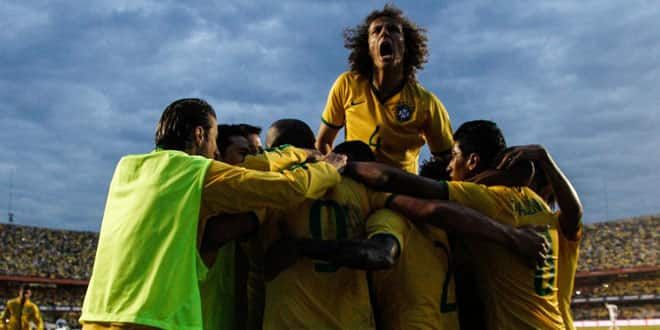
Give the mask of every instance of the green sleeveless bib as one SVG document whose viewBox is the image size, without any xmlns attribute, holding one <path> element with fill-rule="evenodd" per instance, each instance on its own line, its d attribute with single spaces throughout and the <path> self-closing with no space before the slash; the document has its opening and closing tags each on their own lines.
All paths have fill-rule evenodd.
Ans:
<svg viewBox="0 0 660 330">
<path fill-rule="evenodd" d="M 212 160 L 178 151 L 158 149 L 148 154 L 126 156 L 120 160 L 110 185 L 92 274 L 83 305 L 81 321 L 134 323 L 168 329 L 202 329 L 202 318 L 198 281 L 204 278 L 208 270 L 203 264 L 198 254 L 196 243 L 202 189 L 206 172 Z"/>
</svg>

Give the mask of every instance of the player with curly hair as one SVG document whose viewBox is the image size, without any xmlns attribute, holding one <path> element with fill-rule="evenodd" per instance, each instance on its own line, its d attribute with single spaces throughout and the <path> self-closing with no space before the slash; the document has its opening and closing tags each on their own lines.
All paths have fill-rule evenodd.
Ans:
<svg viewBox="0 0 660 330">
<path fill-rule="evenodd" d="M 324 153 L 329 152 L 339 130 L 344 129 L 346 140 L 359 140 L 369 144 L 376 155 L 378 161 L 392 165 L 413 173 L 417 172 L 420 149 L 426 142 L 434 155 L 448 157 L 452 142 L 452 130 L 447 112 L 437 97 L 419 84 L 415 76 L 427 60 L 428 55 L 426 31 L 405 17 L 401 10 L 391 5 L 386 5 L 383 9 L 374 11 L 359 25 L 345 30 L 344 35 L 345 47 L 350 50 L 349 60 L 350 71 L 341 74 L 335 82 L 329 94 L 317 137 L 317 148 Z"/>
</svg>

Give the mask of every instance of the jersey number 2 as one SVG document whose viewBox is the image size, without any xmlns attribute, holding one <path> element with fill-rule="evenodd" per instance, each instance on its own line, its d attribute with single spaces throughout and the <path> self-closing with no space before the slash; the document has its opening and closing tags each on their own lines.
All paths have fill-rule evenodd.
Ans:
<svg viewBox="0 0 660 330">
<path fill-rule="evenodd" d="M 550 234 L 547 230 L 543 233 L 546 238 L 550 244 L 550 248 L 547 255 L 542 264 L 537 265 L 535 270 L 534 285 L 536 294 L 540 296 L 546 296 L 554 292 L 554 281 L 556 269 L 555 265 L 554 252 L 552 248 L 553 244 L 552 236 Z"/>
</svg>

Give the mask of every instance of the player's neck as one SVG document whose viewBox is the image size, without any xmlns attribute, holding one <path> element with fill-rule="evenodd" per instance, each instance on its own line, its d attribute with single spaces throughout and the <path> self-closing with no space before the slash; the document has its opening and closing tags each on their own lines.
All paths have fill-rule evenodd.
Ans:
<svg viewBox="0 0 660 330">
<path fill-rule="evenodd" d="M 400 89 L 404 82 L 403 67 L 393 67 L 391 68 L 374 68 L 371 80 L 372 85 L 379 95 L 380 99 L 387 98 Z"/>
</svg>

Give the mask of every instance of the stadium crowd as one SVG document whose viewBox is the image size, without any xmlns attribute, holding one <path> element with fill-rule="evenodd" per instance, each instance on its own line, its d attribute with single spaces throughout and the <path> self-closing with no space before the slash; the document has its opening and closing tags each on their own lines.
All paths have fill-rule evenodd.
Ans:
<svg viewBox="0 0 660 330">
<path fill-rule="evenodd" d="M 618 305 L 618 314 L 617 319 L 645 319 L 660 318 L 660 310 L 657 304 L 645 304 L 641 305 Z M 574 317 L 575 320 L 609 320 L 609 313 L 602 303 L 597 305 L 583 306 L 573 309 Z"/>
<path fill-rule="evenodd" d="M 98 233 L 60 230 L 5 224 L 0 224 L 0 275 L 13 275 L 68 279 L 89 279 L 98 237 Z M 660 239 L 660 216 L 646 216 L 637 218 L 584 225 L 585 234 L 580 246 L 580 258 L 578 271 L 589 271 L 628 268 L 659 265 L 657 243 Z M 617 288 L 610 287 L 609 292 L 616 292 Z M 604 289 L 593 289 L 600 293 Z M 649 289 L 642 284 L 639 288 Z"/>
<path fill-rule="evenodd" d="M 90 275 L 99 234 L 90 232 L 80 232 L 4 224 L 0 224 L 0 252 L 0 275 L 8 275 L 31 276 L 45 278 L 76 279 L 88 279 Z"/>
<path fill-rule="evenodd" d="M 651 266 L 658 265 L 658 254 L 657 243 L 660 239 L 660 216 L 645 216 L 637 218 L 621 220 L 614 222 L 597 223 L 585 226 L 584 237 L 581 243 L 580 254 L 580 261 L 578 265 L 578 271 L 590 271 Z"/>
<path fill-rule="evenodd" d="M 576 291 L 580 292 L 579 296 L 590 297 L 595 297 L 616 296 L 653 294 L 660 295 L 660 278 L 637 280 L 622 278 L 612 281 L 596 285 L 582 286 L 576 287 Z"/>
</svg>

